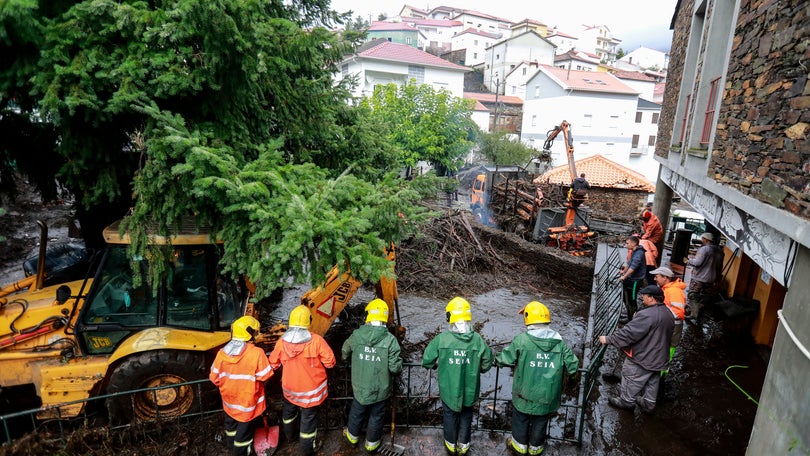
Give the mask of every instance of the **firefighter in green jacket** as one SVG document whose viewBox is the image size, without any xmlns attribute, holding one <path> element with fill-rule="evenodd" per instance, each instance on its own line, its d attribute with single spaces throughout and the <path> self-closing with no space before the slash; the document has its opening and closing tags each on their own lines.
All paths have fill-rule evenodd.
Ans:
<svg viewBox="0 0 810 456">
<path fill-rule="evenodd" d="M 402 370 L 402 362 L 400 344 L 387 328 L 389 310 L 386 302 L 380 299 L 373 299 L 366 307 L 366 323 L 354 331 L 342 346 L 342 359 L 346 361 L 351 360 L 351 375 L 354 398 L 350 410 L 347 426 L 342 433 L 352 446 L 356 445 L 360 439 L 361 427 L 364 420 L 368 420 L 366 433 L 365 450 L 372 453 L 377 451 L 381 444 L 382 432 L 386 403 L 392 392 L 391 374 L 399 374 Z"/>
<path fill-rule="evenodd" d="M 462 297 L 455 297 L 446 305 L 446 317 L 450 326 L 448 331 L 441 332 L 428 344 L 423 355 L 422 366 L 426 368 L 434 368 L 438 366 L 438 376 L 439 392 L 443 407 L 443 422 L 445 446 L 449 454 L 466 454 L 470 449 L 473 405 L 480 395 L 480 373 L 487 372 L 493 364 L 493 352 L 480 335 L 473 331 L 470 304 Z"/>
<path fill-rule="evenodd" d="M 548 326 L 550 315 L 548 308 L 540 302 L 532 301 L 520 311 L 523 315 L 527 331 L 516 336 L 507 348 L 495 357 L 499 365 L 514 366 L 512 394 L 513 413 L 511 438 L 507 438 L 507 446 L 516 453 L 522 455 L 538 455 L 543 452 L 548 421 L 560 406 L 564 374 L 572 375 L 577 371 L 578 359 L 559 334 Z"/>
</svg>

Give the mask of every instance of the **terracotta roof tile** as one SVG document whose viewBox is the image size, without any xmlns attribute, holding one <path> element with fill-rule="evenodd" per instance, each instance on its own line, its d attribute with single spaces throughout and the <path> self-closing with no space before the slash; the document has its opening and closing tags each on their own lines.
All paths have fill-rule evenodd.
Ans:
<svg viewBox="0 0 810 456">
<path fill-rule="evenodd" d="M 465 92 L 462 97 L 467 98 L 475 99 L 479 101 L 484 102 L 494 103 L 496 100 L 496 94 L 485 93 Z M 513 96 L 499 95 L 497 101 L 506 104 L 522 105 L 523 101 L 521 98 Z"/>
<path fill-rule="evenodd" d="M 592 187 L 638 190 L 651 193 L 655 192 L 655 187 L 644 175 L 610 160 L 598 154 L 579 160 L 575 160 L 576 169 L 578 174 L 585 173 L 588 181 Z M 538 183 L 543 182 L 566 185 L 570 185 L 570 172 L 567 164 L 551 169 L 534 180 Z"/>
<path fill-rule="evenodd" d="M 452 63 L 439 57 L 417 49 L 411 46 L 387 41 L 383 42 L 366 50 L 359 52 L 357 55 L 361 57 L 382 60 L 387 60 L 412 64 L 427 65 L 463 71 L 470 71 L 470 68 Z"/>
<path fill-rule="evenodd" d="M 545 65 L 540 65 L 540 69 L 564 88 L 583 91 L 614 93 L 625 94 L 638 94 L 639 92 L 630 87 L 614 76 L 608 73 L 587 71 L 571 70 Z"/>
<path fill-rule="evenodd" d="M 617 69 L 611 71 L 612 74 L 621 79 L 635 80 L 639 81 L 654 82 L 655 80 L 654 78 L 638 71 L 633 71 Z"/>
<path fill-rule="evenodd" d="M 455 35 L 456 36 L 467 33 L 486 37 L 496 39 L 500 38 L 501 34 L 495 34 L 491 33 L 475 28 L 470 27 L 460 32 Z"/>
</svg>

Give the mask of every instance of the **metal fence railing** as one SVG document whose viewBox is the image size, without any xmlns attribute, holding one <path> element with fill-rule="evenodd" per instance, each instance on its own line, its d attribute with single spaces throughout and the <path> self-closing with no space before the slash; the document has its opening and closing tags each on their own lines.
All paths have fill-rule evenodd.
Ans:
<svg viewBox="0 0 810 456">
<path fill-rule="evenodd" d="M 587 411 L 606 349 L 598 341 L 598 336 L 611 333 L 617 325 L 622 304 L 622 286 L 613 279 L 623 259 L 619 247 L 600 244 L 596 254 L 599 269 L 595 272 L 579 384 L 568 384 L 564 387 L 562 404 L 559 412 L 550 422 L 548 439 L 582 444 Z M 106 401 L 124 396 L 134 402 L 134 395 L 146 392 L 155 396 L 153 403 L 159 403 L 157 396 L 163 390 L 192 386 L 195 390 L 195 399 L 189 411 L 181 417 L 164 418 L 159 410 L 155 410 L 154 421 L 158 423 L 172 422 L 221 412 L 220 401 L 212 401 L 209 381 L 204 379 L 195 381 L 97 396 L 83 400 L 0 415 L 0 426 L 6 443 L 20 437 L 20 429 L 34 430 L 42 427 L 36 415 L 49 414 L 57 417 L 48 421 L 58 439 L 65 441 L 67 433 L 81 427 L 88 427 L 104 420 Z M 437 377 L 437 371 L 425 369 L 418 364 L 406 363 L 397 384 L 395 427 L 441 427 L 442 419 Z M 473 430 L 481 432 L 509 432 L 511 428 L 511 368 L 497 366 L 481 376 L 481 392 L 473 420 Z M 352 397 L 349 370 L 344 366 L 330 370 L 330 395 L 323 407 L 327 410 L 319 415 L 322 429 L 340 429 L 345 425 Z M 82 415 L 76 418 L 62 419 L 60 407 L 84 404 Z M 268 406 L 271 411 L 280 409 L 280 394 L 268 386 Z M 101 420 L 89 418 L 102 416 Z M 124 424 L 113 429 L 131 425 Z"/>
</svg>

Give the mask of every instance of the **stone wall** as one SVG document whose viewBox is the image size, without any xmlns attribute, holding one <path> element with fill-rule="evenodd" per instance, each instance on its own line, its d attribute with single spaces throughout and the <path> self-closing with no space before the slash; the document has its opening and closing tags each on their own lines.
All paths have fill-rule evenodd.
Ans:
<svg viewBox="0 0 810 456">
<path fill-rule="evenodd" d="M 605 189 L 592 187 L 588 194 L 588 200 L 587 204 L 592 210 L 592 217 L 624 223 L 633 223 L 640 213 L 646 203 L 648 194 L 645 192 L 617 189 Z"/>
<path fill-rule="evenodd" d="M 670 57 L 659 125 L 655 154 L 664 157 L 668 157 L 669 147 L 672 143 L 672 137 L 679 92 L 681 85 L 691 22 L 690 13 L 693 9 L 694 0 L 681 0 L 675 15 L 673 30 L 673 39 L 670 53 Z"/>
<path fill-rule="evenodd" d="M 709 171 L 718 182 L 732 187 L 747 195 L 810 220 L 810 87 L 807 76 L 810 65 L 810 21 L 806 0 L 794 0 L 767 2 L 742 0 L 727 73 L 726 85 L 719 112 L 717 130 Z"/>
</svg>

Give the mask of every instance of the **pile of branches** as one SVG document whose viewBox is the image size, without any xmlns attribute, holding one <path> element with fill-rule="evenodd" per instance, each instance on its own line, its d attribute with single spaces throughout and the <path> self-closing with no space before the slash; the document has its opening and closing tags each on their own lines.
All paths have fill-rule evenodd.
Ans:
<svg viewBox="0 0 810 456">
<path fill-rule="evenodd" d="M 425 292 L 444 296 L 449 293 L 464 294 L 476 294 L 510 284 L 511 272 L 520 267 L 509 253 L 500 252 L 478 237 L 468 217 L 469 212 L 458 210 L 449 210 L 422 228 L 420 235 L 400 244 L 397 255 L 397 281 L 400 292 Z"/>
<path fill-rule="evenodd" d="M 547 182 L 538 183 L 528 180 L 519 179 L 502 181 L 493 185 L 490 194 L 490 205 L 492 221 L 505 231 L 514 233 L 530 240 L 540 208 L 555 207 L 561 207 L 565 205 L 567 187 Z"/>
</svg>

